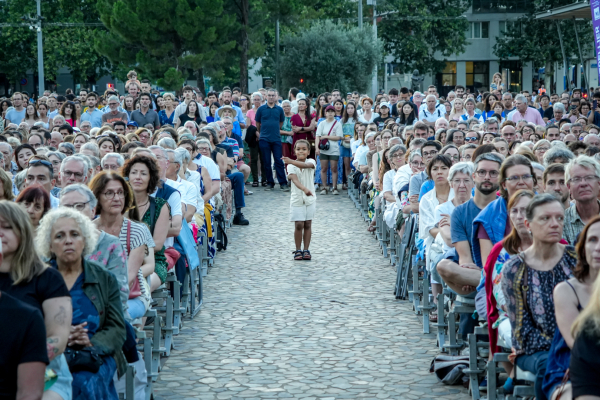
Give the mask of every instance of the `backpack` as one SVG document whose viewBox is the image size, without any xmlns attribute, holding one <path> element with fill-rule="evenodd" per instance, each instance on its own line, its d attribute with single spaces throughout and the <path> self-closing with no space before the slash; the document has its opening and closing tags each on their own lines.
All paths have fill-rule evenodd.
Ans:
<svg viewBox="0 0 600 400">
<path fill-rule="evenodd" d="M 214 219 L 217 226 L 217 234 L 216 239 L 217 247 L 217 251 L 227 250 L 228 239 L 225 230 L 225 218 L 223 214 L 215 214 Z"/>
</svg>

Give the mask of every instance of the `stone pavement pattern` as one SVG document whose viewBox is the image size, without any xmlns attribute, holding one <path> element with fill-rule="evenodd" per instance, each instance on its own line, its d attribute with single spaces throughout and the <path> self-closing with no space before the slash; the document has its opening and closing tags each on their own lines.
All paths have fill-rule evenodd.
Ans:
<svg viewBox="0 0 600 400">
<path fill-rule="evenodd" d="M 392 293 L 396 273 L 388 259 L 384 259 L 375 241 L 345 191 L 338 196 L 318 196 L 316 218 L 313 224 L 312 261 L 293 261 L 293 224 L 288 221 L 289 193 L 263 191 L 262 187 L 246 198 L 245 214 L 251 225 L 229 229 L 229 250 L 219 254 L 204 283 L 204 307 L 193 321 L 186 320 L 182 330 L 175 340 L 176 349 L 172 352 L 154 386 L 156 399 L 261 399 L 284 398 L 323 399 L 470 399 L 463 387 L 442 385 L 427 371 L 436 352 L 435 335 L 422 335 L 422 327 L 407 302 L 396 301 Z"/>
</svg>

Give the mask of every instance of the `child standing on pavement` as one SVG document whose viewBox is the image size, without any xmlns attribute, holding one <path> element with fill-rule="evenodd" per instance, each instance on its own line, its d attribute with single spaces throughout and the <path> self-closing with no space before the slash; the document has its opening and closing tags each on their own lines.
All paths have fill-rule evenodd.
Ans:
<svg viewBox="0 0 600 400">
<path fill-rule="evenodd" d="M 295 223 L 294 237 L 296 248 L 294 252 L 294 260 L 311 260 L 311 255 L 308 249 L 310 244 L 311 236 L 312 232 L 311 227 L 316 208 L 316 200 L 314 184 L 314 179 L 316 163 L 314 159 L 308 158 L 311 146 L 307 140 L 301 139 L 294 144 L 294 152 L 296 156 L 296 161 L 286 157 L 281 158 L 287 166 L 288 179 L 291 183 L 290 220 Z M 302 240 L 304 240 L 304 250 L 301 250 Z"/>
</svg>

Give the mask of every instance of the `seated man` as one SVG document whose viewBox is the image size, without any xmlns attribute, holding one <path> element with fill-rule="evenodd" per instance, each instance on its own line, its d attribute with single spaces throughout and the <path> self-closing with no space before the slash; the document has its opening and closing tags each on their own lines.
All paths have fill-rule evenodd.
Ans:
<svg viewBox="0 0 600 400">
<path fill-rule="evenodd" d="M 474 261 L 473 250 L 473 222 L 480 212 L 489 204 L 496 199 L 496 192 L 499 187 L 499 172 L 502 160 L 496 153 L 486 153 L 479 156 L 475 161 L 475 171 L 473 175 L 473 180 L 475 184 L 475 195 L 467 202 L 456 207 L 451 216 L 451 241 L 458 257 L 458 263 L 448 259 L 442 259 L 437 265 L 437 270 L 444 281 L 453 291 L 460 295 L 468 295 L 475 290 L 480 281 L 481 269 Z"/>
</svg>

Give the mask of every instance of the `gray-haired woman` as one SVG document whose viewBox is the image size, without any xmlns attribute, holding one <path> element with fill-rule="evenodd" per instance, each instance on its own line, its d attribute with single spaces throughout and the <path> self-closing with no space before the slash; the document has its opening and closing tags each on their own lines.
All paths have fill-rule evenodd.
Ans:
<svg viewBox="0 0 600 400">
<path fill-rule="evenodd" d="M 91 370 L 71 371 L 73 378 L 72 388 L 74 400 L 81 399 L 99 398 L 111 400 L 119 399 L 112 380 L 117 369 L 120 377 L 125 372 L 126 362 L 121 349 L 126 339 L 125 323 L 120 299 L 118 282 L 114 275 L 105 270 L 99 265 L 85 259 L 93 250 L 98 239 L 98 233 L 90 219 L 74 209 L 60 207 L 49 212 L 41 221 L 36 240 L 36 247 L 42 256 L 50 259 L 50 266 L 61 274 L 69 290 L 73 307 L 73 315 L 70 334 L 65 352 L 69 356 L 77 357 L 74 351 L 87 349 L 98 354 L 103 361 L 96 373 Z"/>
</svg>

